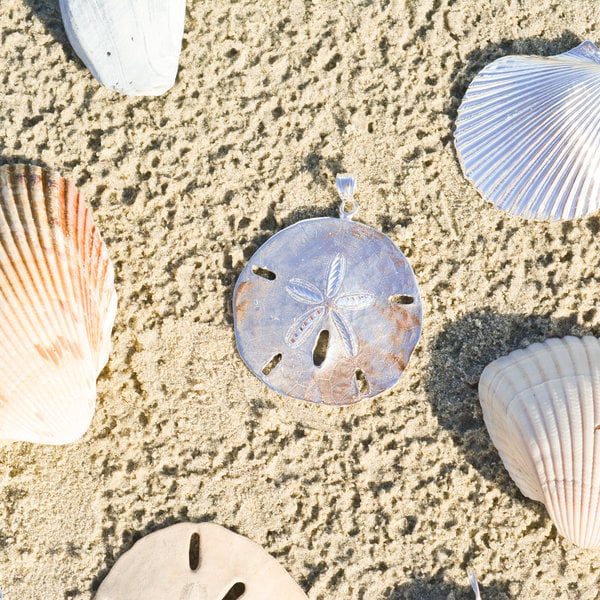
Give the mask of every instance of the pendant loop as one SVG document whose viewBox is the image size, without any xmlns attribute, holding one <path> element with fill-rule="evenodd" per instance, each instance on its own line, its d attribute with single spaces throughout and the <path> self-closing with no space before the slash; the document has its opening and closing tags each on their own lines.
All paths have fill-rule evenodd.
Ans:
<svg viewBox="0 0 600 600">
<path fill-rule="evenodd" d="M 353 197 L 356 187 L 356 180 L 351 174 L 338 174 L 336 177 L 336 184 L 339 196 L 342 201 L 339 208 L 340 218 L 351 220 L 358 211 L 359 209 L 359 204 Z"/>
</svg>

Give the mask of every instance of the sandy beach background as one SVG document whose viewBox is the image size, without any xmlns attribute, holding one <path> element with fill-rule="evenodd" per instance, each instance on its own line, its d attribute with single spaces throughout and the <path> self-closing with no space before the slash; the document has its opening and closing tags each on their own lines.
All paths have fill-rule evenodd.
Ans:
<svg viewBox="0 0 600 600">
<path fill-rule="evenodd" d="M 238 1 L 209 2 L 189 0 L 179 74 L 175 88 L 160 98 L 129 98 L 100 87 L 71 50 L 63 29 L 57 0 L 3 0 L 0 9 L 0 161 L 29 162 L 56 169 L 79 185 L 114 260 L 119 306 L 110 361 L 98 380 L 97 412 L 85 437 L 68 447 L 44 447 L 20 442 L 0 449 L 0 587 L 6 600 L 89 600 L 116 560 L 143 535 L 179 521 L 215 521 L 258 542 L 280 561 L 313 600 L 472 599 L 465 568 L 476 570 L 484 599 L 595 599 L 600 585 L 600 553 L 577 549 L 558 535 L 543 506 L 523 497 L 505 471 L 484 427 L 475 387 L 483 366 L 504 353 L 553 335 L 600 333 L 600 217 L 559 224 L 528 223 L 499 212 L 481 198 L 461 174 L 452 137 L 457 108 L 469 82 L 491 60 L 507 54 L 558 54 L 587 39 L 600 42 L 600 4 L 595 0 L 480 1 L 418 0 L 364 2 Z M 231 305 L 233 286 L 247 259 L 273 234 L 305 217 L 336 216 L 335 174 L 346 170 L 358 177 L 359 220 L 388 234 L 410 259 L 420 285 L 424 308 L 423 336 L 401 381 L 385 395 L 348 408 L 318 407 L 283 398 L 265 388 L 245 367 L 235 349 Z"/>
</svg>

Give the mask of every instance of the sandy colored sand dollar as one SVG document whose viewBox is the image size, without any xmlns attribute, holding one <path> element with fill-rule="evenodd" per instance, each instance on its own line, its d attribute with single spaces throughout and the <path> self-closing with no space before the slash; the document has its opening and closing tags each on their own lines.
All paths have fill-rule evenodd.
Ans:
<svg viewBox="0 0 600 600">
<path fill-rule="evenodd" d="M 141 539 L 118 560 L 98 590 L 95 600 L 220 600 L 241 598 L 245 600 L 307 600 L 307 596 L 278 562 L 256 543 L 221 526 L 211 523 L 180 523 L 153 533 Z"/>
</svg>

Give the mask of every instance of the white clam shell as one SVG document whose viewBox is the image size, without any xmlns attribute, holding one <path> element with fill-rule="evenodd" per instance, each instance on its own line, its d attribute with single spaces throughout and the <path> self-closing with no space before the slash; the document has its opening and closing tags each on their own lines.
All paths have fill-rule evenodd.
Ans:
<svg viewBox="0 0 600 600">
<path fill-rule="evenodd" d="M 60 0 L 60 7 L 67 35 L 75 51 L 100 84 L 125 94 L 154 96 L 162 94 L 173 86 L 176 78 L 182 41 L 185 13 L 185 0 Z"/>
<path fill-rule="evenodd" d="M 0 313 L 2 317 L 0 328 L 0 440 L 19 440 L 50 444 L 68 443 L 82 437 L 94 414 L 97 376 L 107 361 L 110 348 L 110 335 L 116 311 L 116 294 L 113 282 L 113 268 L 88 208 L 81 199 L 76 188 L 57 173 L 26 165 L 0 166 Z"/>
<path fill-rule="evenodd" d="M 278 562 L 257 544 L 216 524 L 210 523 L 180 523 L 147 535 L 141 539 L 127 552 L 119 558 L 99 588 L 95 600 L 220 600 L 231 597 L 247 600 L 307 600 L 307 596 Z"/>
<path fill-rule="evenodd" d="M 506 468 L 524 495 L 544 503 L 559 532 L 576 545 L 588 548 L 600 547 L 600 396 L 600 341 L 593 337 L 578 338 L 569 336 L 562 339 L 550 339 L 516 351 L 489 364 L 482 373 L 479 385 L 479 394 L 485 424 Z"/>
<path fill-rule="evenodd" d="M 600 209 L 600 51 L 592 42 L 586 41 L 570 51 L 551 57 L 529 56 L 509 56 L 498 59 L 484 68 L 471 83 L 459 108 L 456 122 L 455 143 L 464 173 L 485 198 L 501 209 L 523 217 L 541 220 L 560 220 L 584 216 Z"/>
</svg>

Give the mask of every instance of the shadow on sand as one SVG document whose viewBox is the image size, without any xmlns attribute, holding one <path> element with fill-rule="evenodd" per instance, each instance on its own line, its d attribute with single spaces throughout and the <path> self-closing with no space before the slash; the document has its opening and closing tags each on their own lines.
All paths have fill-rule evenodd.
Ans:
<svg viewBox="0 0 600 600">
<path fill-rule="evenodd" d="M 480 374 L 487 364 L 500 357 L 534 342 L 540 342 L 550 337 L 593 335 L 594 331 L 578 325 L 575 317 L 557 319 L 547 315 L 501 314 L 489 309 L 482 309 L 468 313 L 457 321 L 447 324 L 430 345 L 431 361 L 425 381 L 426 391 L 434 413 L 440 425 L 449 432 L 457 448 L 461 450 L 467 460 L 486 478 L 512 493 L 516 493 L 516 487 L 511 481 L 487 433 L 478 399 L 477 386 Z"/>
<path fill-rule="evenodd" d="M 460 586 L 435 578 L 429 579 L 419 579 L 393 588 L 386 597 L 386 600 L 474 600 L 475 595 L 470 585 Z M 509 587 L 507 583 L 499 582 L 492 582 L 491 584 L 485 585 L 479 585 L 482 598 L 486 600 L 512 600 L 509 591 Z"/>
</svg>

